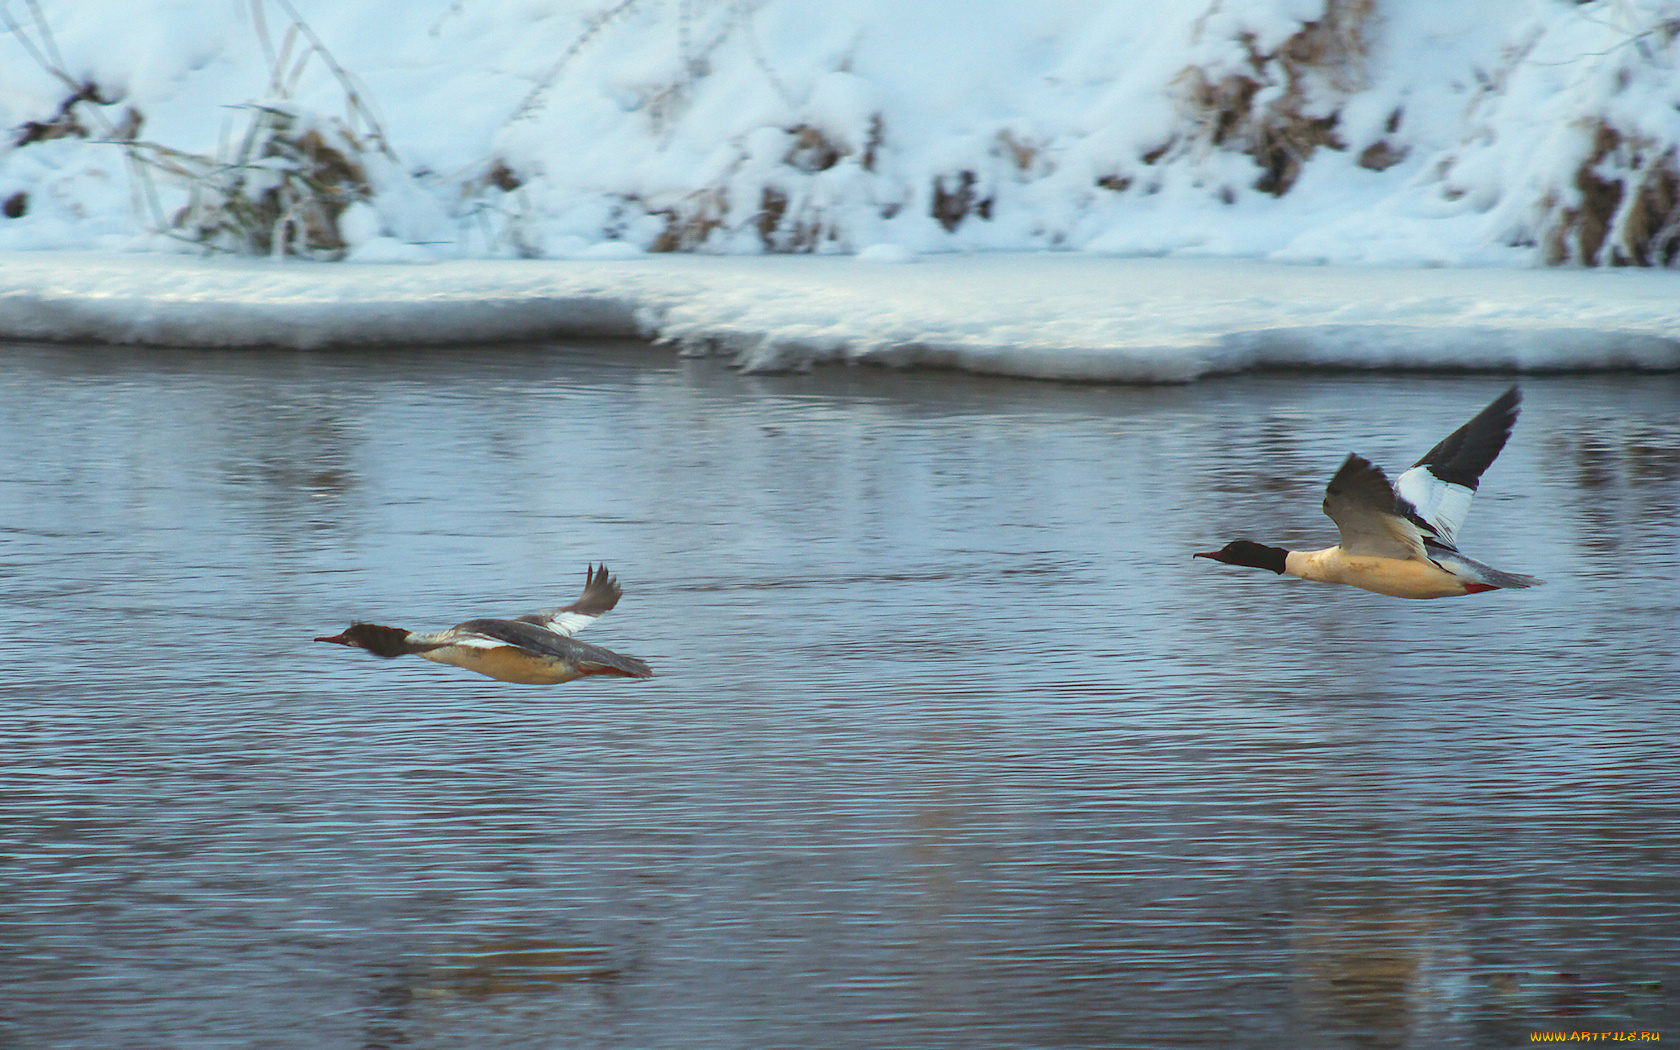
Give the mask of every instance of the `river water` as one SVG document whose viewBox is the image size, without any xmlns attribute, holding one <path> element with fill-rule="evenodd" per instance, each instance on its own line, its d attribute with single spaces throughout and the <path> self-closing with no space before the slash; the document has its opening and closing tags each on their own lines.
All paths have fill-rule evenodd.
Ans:
<svg viewBox="0 0 1680 1050">
<path fill-rule="evenodd" d="M 354 353 L 202 352 L 23 346 L 0 349 L 0 630 L 0 1048 L 1506 1047 L 1549 1031 L 1680 1032 L 1680 376 L 1530 377 L 1516 437 L 1490 473 L 1462 535 L 1467 552 L 1550 585 L 1438 602 L 1405 602 L 1190 559 L 1233 538 L 1323 547 L 1335 534 L 1318 509 L 1323 484 L 1349 450 L 1400 469 L 1505 388 L 1500 376 L 1268 375 L 1156 388 L 1058 385 L 859 369 L 765 378 L 631 344 Z M 531 688 L 310 642 L 358 617 L 422 630 L 569 601 L 600 559 L 620 574 L 625 600 L 583 637 L 650 661 L 660 677 Z"/>
</svg>

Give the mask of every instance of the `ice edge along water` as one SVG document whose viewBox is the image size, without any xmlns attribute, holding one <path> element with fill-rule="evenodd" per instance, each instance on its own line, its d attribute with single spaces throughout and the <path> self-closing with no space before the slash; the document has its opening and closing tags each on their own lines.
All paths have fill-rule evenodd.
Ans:
<svg viewBox="0 0 1680 1050">
<path fill-rule="evenodd" d="M 0 256 L 0 338 L 167 346 L 328 348 L 360 345 L 455 344 L 576 337 L 639 336 L 675 345 L 686 353 L 726 353 L 750 371 L 794 370 L 829 361 L 940 368 L 1027 378 L 1135 382 L 1182 382 L 1213 374 L 1265 367 L 1529 371 L 1680 370 L 1680 274 L 1658 271 L 1354 268 L 1219 259 L 1107 258 L 1080 253 L 927 256 L 910 264 L 831 257 L 669 257 L 557 261 L 459 261 L 430 264 L 307 264 L 141 255 L 22 253 Z"/>
</svg>

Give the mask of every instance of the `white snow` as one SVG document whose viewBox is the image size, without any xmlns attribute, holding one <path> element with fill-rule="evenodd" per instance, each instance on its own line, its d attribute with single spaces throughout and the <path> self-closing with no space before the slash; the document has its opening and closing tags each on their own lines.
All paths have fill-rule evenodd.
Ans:
<svg viewBox="0 0 1680 1050">
<path fill-rule="evenodd" d="M 395 0 L 0 0 L 0 335 L 206 345 L 322 345 L 642 332 L 694 349 L 724 349 L 750 368 L 804 367 L 824 359 L 935 365 L 1035 376 L 1177 380 L 1265 363 L 1361 367 L 1676 368 L 1677 274 L 1533 270 L 1543 262 L 1673 264 L 1680 252 L 1680 0 L 1065 0 L 1036 4 L 983 0 Z M 205 240 L 348 259 L 316 267 L 186 256 Z M 314 186 L 338 179 L 325 211 L 262 212 L 260 188 Z M 342 171 L 299 168 L 310 136 L 346 152 Z"/>
<path fill-rule="evenodd" d="M 687 353 L 725 353 L 749 371 L 799 370 L 824 361 L 946 368 L 1028 378 L 1177 383 L 1212 374 L 1269 366 L 1390 369 L 1592 370 L 1610 368 L 1680 370 L 1680 302 L 1674 273 L 1650 271 L 1443 269 L 1303 266 L 1243 260 L 1116 259 L 1069 253 L 936 255 L 902 266 L 891 258 L 654 256 L 625 259 L 455 261 L 428 265 L 285 263 L 139 255 L 33 253 L 0 255 L 0 335 L 21 338 L 225 347 L 487 342 L 583 335 L 639 335 L 674 343 Z"/>
<path fill-rule="evenodd" d="M 358 3 L 318 0 L 5 0 L 0 22 L 0 199 L 25 194 L 24 214 L 0 221 L 0 249 L 174 248 L 159 237 L 188 198 L 189 180 L 164 168 L 170 156 L 231 162 L 261 103 L 349 133 L 360 145 L 372 199 L 343 233 L 352 252 L 390 259 L 392 239 L 434 258 L 566 256 L 603 241 L 735 253 L 786 250 L 846 253 L 885 243 L 913 252 L 1054 249 L 1263 257 L 1283 260 L 1442 265 L 1536 262 L 1580 198 L 1583 170 L 1616 183 L 1629 209 L 1642 182 L 1673 168 L 1680 130 L 1680 0 L 1183 0 L 1062 0 L 1040 4 L 982 0 L 415 0 Z M 70 105 L 65 136 L 16 145 L 25 123 L 52 124 L 74 85 L 93 85 L 99 98 Z M 1278 197 L 1262 188 L 1266 143 L 1300 160 L 1300 176 Z M 1290 120 L 1330 120 L 1333 141 L 1322 142 Z M 133 123 L 140 167 L 131 167 L 118 140 Z M 1206 107 L 1203 89 L 1229 102 L 1225 112 Z"/>
</svg>

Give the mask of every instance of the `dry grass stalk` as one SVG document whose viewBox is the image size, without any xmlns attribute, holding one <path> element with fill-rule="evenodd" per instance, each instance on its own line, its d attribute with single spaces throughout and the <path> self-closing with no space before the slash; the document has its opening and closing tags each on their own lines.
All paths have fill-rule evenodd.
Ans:
<svg viewBox="0 0 1680 1050">
<path fill-rule="evenodd" d="M 371 198 L 371 187 L 360 157 L 366 148 L 343 129 L 274 107 L 251 107 L 256 114 L 236 154 L 226 162 L 160 149 L 155 161 L 160 169 L 190 185 L 188 203 L 171 220 L 174 233 L 208 249 L 247 255 L 282 255 L 332 259 L 341 258 L 347 247 L 339 228 L 339 219 L 350 203 Z"/>
<path fill-rule="evenodd" d="M 337 221 L 349 203 L 370 198 L 372 192 L 363 157 L 373 150 L 395 159 L 387 137 L 367 95 L 288 0 L 250 0 L 254 24 L 270 65 L 269 101 L 238 107 L 252 116 L 237 146 L 210 157 L 138 139 L 143 116 L 130 106 L 114 121 L 102 110 L 120 100 L 104 98 L 97 86 L 71 78 L 36 0 L 29 0 L 33 37 L 0 2 L 0 24 L 18 38 L 34 60 L 73 90 L 52 120 L 25 125 L 19 145 L 70 135 L 90 135 L 80 116 L 86 113 L 103 141 L 122 147 L 135 187 L 137 209 L 149 212 L 154 230 L 210 250 L 250 254 L 290 254 L 326 258 L 339 258 L 346 248 Z M 345 94 L 344 118 L 315 118 L 288 103 L 307 71 L 317 62 L 335 78 Z M 171 216 L 165 214 L 157 184 L 159 178 L 185 185 L 189 202 Z M 277 47 L 273 41 L 264 12 L 271 2 L 285 17 L 286 29 Z"/>
<path fill-rule="evenodd" d="M 646 208 L 649 214 L 661 216 L 665 219 L 665 228 L 656 239 L 650 250 L 656 252 L 691 251 L 703 245 L 713 232 L 724 227 L 728 212 L 728 194 L 723 188 L 712 188 L 688 194 L 673 206 L 661 208 Z"/>
</svg>

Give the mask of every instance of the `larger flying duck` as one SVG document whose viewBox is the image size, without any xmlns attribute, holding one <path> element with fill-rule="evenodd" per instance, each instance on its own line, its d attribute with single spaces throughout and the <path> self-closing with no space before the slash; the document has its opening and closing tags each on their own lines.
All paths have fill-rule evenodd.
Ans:
<svg viewBox="0 0 1680 1050">
<path fill-rule="evenodd" d="M 1194 554 L 1227 564 L 1259 568 L 1314 581 L 1349 585 L 1392 597 L 1423 599 L 1459 596 L 1507 588 L 1528 588 L 1545 582 L 1534 577 L 1495 569 L 1467 557 L 1458 550 L 1456 536 L 1483 474 L 1507 443 L 1519 411 L 1520 391 L 1513 387 L 1434 447 L 1392 484 L 1382 470 L 1358 455 L 1349 455 L 1329 483 L 1322 508 L 1338 527 L 1341 543 L 1323 550 L 1301 552 L 1238 539 L 1218 551 Z"/>
</svg>

